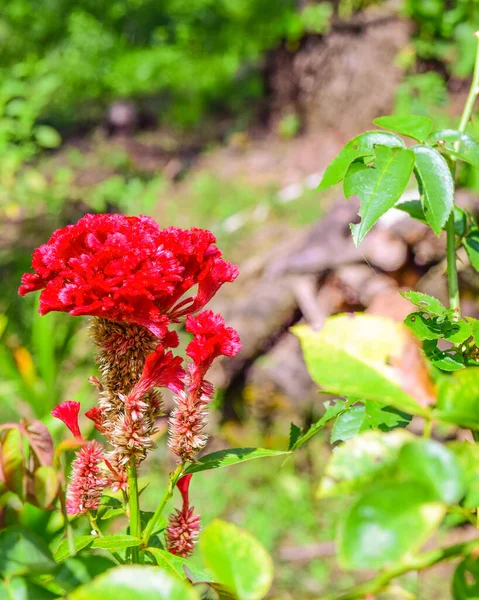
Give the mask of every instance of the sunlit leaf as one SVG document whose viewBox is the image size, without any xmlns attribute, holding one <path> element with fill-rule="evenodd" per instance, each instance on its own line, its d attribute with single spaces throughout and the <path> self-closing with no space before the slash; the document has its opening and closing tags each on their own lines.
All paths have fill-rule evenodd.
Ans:
<svg viewBox="0 0 479 600">
<path fill-rule="evenodd" d="M 189 464 L 183 474 L 188 474 L 208 470 L 226 467 L 243 462 L 260 458 L 281 456 L 289 453 L 286 451 L 280 451 L 258 448 L 232 448 L 234 449 L 221 450 L 202 457 L 197 462 Z"/>
<path fill-rule="evenodd" d="M 340 441 L 345 441 L 357 435 L 361 432 L 366 431 L 370 428 L 366 412 L 366 407 L 363 405 L 357 405 L 349 408 L 340 414 L 335 421 L 331 433 L 331 443 L 333 444 Z"/>
<path fill-rule="evenodd" d="M 158 566 L 162 568 L 166 571 L 182 579 L 187 579 L 197 582 L 212 582 L 213 580 L 210 575 L 203 570 L 197 567 L 193 562 L 178 556 L 174 555 L 167 551 L 159 548 L 147 548 L 146 551 L 152 554 Z"/>
<path fill-rule="evenodd" d="M 438 389 L 437 416 L 442 420 L 465 427 L 479 429 L 479 368 L 471 367 L 454 373 L 450 376 L 444 377 L 440 380 Z"/>
<path fill-rule="evenodd" d="M 1 444 L 1 469 L 6 486 L 23 500 L 25 497 L 25 474 L 26 474 L 23 450 L 23 441 L 21 433 L 19 429 L 13 428 L 7 431 Z"/>
<path fill-rule="evenodd" d="M 374 124 L 389 130 L 414 139 L 420 142 L 424 142 L 428 137 L 431 132 L 433 124 L 431 119 L 427 117 L 414 115 L 408 116 L 384 116 L 376 118 L 373 122 Z"/>
<path fill-rule="evenodd" d="M 433 316 L 441 316 L 446 314 L 448 310 L 438 299 L 423 293 L 415 291 L 409 291 L 405 292 L 401 292 L 401 295 L 419 308 L 420 308 L 422 312 L 427 313 Z"/>
<path fill-rule="evenodd" d="M 463 244 L 465 248 L 470 261 L 475 270 L 479 272 L 479 229 L 472 229 L 463 240 Z"/>
<path fill-rule="evenodd" d="M 451 155 L 479 169 L 479 143 L 475 140 L 469 134 L 455 130 L 449 129 L 445 129 L 434 133 L 430 138 L 429 142 L 436 142 L 439 148 L 443 148 Z"/>
<path fill-rule="evenodd" d="M 39 507 L 45 509 L 50 508 L 57 495 L 59 484 L 57 473 L 53 467 L 45 466 L 41 466 L 34 472 L 34 493 L 36 501 Z"/>
<path fill-rule="evenodd" d="M 312 424 L 306 432 L 298 438 L 292 448 L 293 451 L 300 447 L 320 431 L 332 420 L 343 411 L 352 403 L 350 401 L 344 402 L 340 400 L 333 401 L 335 402 L 327 401 L 324 403 L 325 411 L 322 417 L 317 422 Z"/>
</svg>

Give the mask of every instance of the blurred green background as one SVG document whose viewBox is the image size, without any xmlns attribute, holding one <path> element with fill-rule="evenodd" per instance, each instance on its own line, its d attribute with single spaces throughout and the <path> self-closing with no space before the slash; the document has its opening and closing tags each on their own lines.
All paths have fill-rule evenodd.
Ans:
<svg viewBox="0 0 479 600">
<path fill-rule="evenodd" d="M 4 0 L 0 14 L 0 335 L 0 421 L 17 420 L 21 415 L 42 417 L 58 437 L 64 434 L 48 415 L 55 404 L 66 399 L 80 400 L 86 411 L 96 400 L 87 378 L 95 371 L 85 321 L 59 314 L 38 318 L 35 298 L 18 299 L 16 292 L 21 274 L 29 268 L 32 249 L 46 241 L 54 229 L 74 221 L 87 212 L 116 212 L 153 215 L 161 225 L 196 226 L 212 229 L 227 257 L 241 265 L 270 249 L 279 239 L 316 221 L 329 200 L 313 191 L 327 162 L 348 138 L 371 125 L 368 111 L 432 114 L 439 125 L 453 124 L 467 90 L 475 53 L 474 31 L 479 28 L 479 0 L 322 0 L 112 0 L 108 2 L 61 0 Z M 320 439 L 282 469 L 260 464 L 245 465 L 225 475 L 213 473 L 198 479 L 192 489 L 205 522 L 220 514 L 252 531 L 273 553 L 277 566 L 274 598 L 305 600 L 352 582 L 350 574 L 339 573 L 331 555 L 335 521 L 342 507 L 315 500 L 315 486 L 329 445 Z M 370 37 L 383 26 L 397 36 L 397 46 L 387 59 L 397 76 L 387 84 L 387 97 L 378 104 L 379 84 L 365 78 L 366 93 L 358 99 L 354 82 L 344 85 L 344 103 L 335 117 L 331 112 L 328 67 L 339 82 L 344 63 L 329 56 L 327 48 L 370 43 Z M 222 444 L 285 447 L 290 423 L 278 418 L 265 428 L 252 411 L 242 411 L 234 422 L 217 417 L 213 439 Z M 153 483 L 144 494 L 153 507 L 156 477 L 163 482 L 169 463 L 160 438 L 160 448 L 151 462 Z M 440 578 L 428 585 L 425 597 L 445 597 Z M 21 516 L 45 530 L 45 518 L 30 508 Z M 298 421 L 322 410 L 320 401 L 308 411 L 298 409 Z M 465 171 L 463 184 L 477 192 L 479 183 Z M 378 61 L 385 42 L 379 38 L 372 50 Z M 369 59 L 367 53 L 358 55 L 358 71 Z M 351 126 L 345 117 L 361 113 Z M 307 95 L 316 84 L 323 91 Z M 372 63 L 369 70 L 385 68 Z"/>
</svg>

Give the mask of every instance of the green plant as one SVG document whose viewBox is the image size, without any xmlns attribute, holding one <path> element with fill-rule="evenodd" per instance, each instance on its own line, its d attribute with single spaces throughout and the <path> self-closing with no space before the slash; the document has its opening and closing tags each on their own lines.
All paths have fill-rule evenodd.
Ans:
<svg viewBox="0 0 479 600">
<path fill-rule="evenodd" d="M 473 267 L 478 270 L 479 227 L 474 217 L 454 204 L 455 176 L 463 163 L 479 169 L 479 143 L 466 132 L 479 91 L 479 43 L 477 39 L 474 76 L 458 129 L 434 131 L 432 120 L 424 116 L 379 117 L 374 123 L 388 131 L 369 131 L 351 140 L 327 168 L 319 189 L 324 189 L 343 180 L 345 196 L 358 195 L 361 201 L 359 223 L 350 226 L 356 246 L 386 211 L 395 206 L 427 224 L 438 236 L 445 230 L 449 307 L 443 306 L 436 298 L 413 291 L 402 294 L 417 308 L 401 324 L 382 317 L 361 314 L 332 316 L 318 333 L 304 324 L 293 329 L 300 340 L 311 376 L 326 392 L 344 398 L 327 403 L 325 415 L 305 432 L 291 425 L 290 450 L 296 450 L 333 420 L 332 441 L 339 444 L 328 463 L 317 494 L 324 498 L 353 496 L 348 510 L 343 515 L 338 534 L 338 558 L 343 569 L 379 571 L 375 577 L 327 599 L 351 600 L 394 589 L 403 595 L 396 578 L 411 571 L 419 571 L 455 557 L 460 559 L 453 578 L 452 590 L 455 600 L 475 597 L 479 538 L 426 552 L 419 551 L 447 517 L 477 525 L 478 498 L 477 443 L 454 441 L 442 443 L 431 438 L 437 427 L 453 425 L 471 430 L 473 440 L 479 439 L 479 320 L 461 314 L 456 252 L 464 246 Z M 401 203 L 401 195 L 413 174 L 417 181 L 419 200 Z M 422 437 L 404 430 L 414 416 L 424 422 Z M 399 135 L 415 140 L 417 144 L 408 147 Z"/>
</svg>

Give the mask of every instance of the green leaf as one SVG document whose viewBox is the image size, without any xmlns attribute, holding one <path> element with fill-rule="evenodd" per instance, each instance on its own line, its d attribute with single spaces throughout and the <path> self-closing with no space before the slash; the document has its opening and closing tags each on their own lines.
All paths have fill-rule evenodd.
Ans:
<svg viewBox="0 0 479 600">
<path fill-rule="evenodd" d="M 3 600 L 53 600 L 59 596 L 51 592 L 37 584 L 20 577 L 14 577 L 7 581 L 0 581 L 0 598 Z"/>
<path fill-rule="evenodd" d="M 410 115 L 412 116 L 385 116 L 376 118 L 373 122 L 374 124 L 389 130 L 414 139 L 420 142 L 425 142 L 431 132 L 433 126 L 433 122 L 430 118 L 422 116 Z"/>
<path fill-rule="evenodd" d="M 429 411 L 420 404 L 427 405 L 434 401 L 432 388 L 427 376 L 427 370 L 415 341 L 405 326 L 386 318 L 363 314 L 339 315 L 327 319 L 322 330 L 317 332 L 305 325 L 292 327 L 293 333 L 299 337 L 308 369 L 313 380 L 329 393 L 341 396 L 374 400 L 384 404 L 389 404 L 410 414 L 425 414 Z"/>
<path fill-rule="evenodd" d="M 457 352 L 453 351 L 443 351 L 438 348 L 436 340 L 425 340 L 423 346 L 424 351 L 427 358 L 434 366 L 443 371 L 450 372 L 458 371 L 465 368 L 465 362 L 463 356 Z"/>
<path fill-rule="evenodd" d="M 328 424 L 332 420 L 343 411 L 348 408 L 349 402 L 344 402 L 336 399 L 335 402 L 328 401 L 324 402 L 325 412 L 321 418 L 316 423 L 312 424 L 308 430 L 300 437 L 296 441 L 291 450 L 296 450 L 308 441 Z"/>
<path fill-rule="evenodd" d="M 347 171 L 344 182 L 344 191 L 346 199 L 355 194 L 361 199 L 361 206 L 359 212 L 362 221 L 356 225 L 351 225 L 354 242 L 357 246 L 382 215 L 394 206 L 404 191 L 413 171 L 414 163 L 414 153 L 409 150 L 401 149 L 394 152 L 389 148 L 378 146 L 375 151 L 375 161 L 372 167 L 360 162 L 353 163 Z"/>
<path fill-rule="evenodd" d="M 35 575 L 52 572 L 55 569 L 56 565 L 46 544 L 31 532 L 18 526 L 11 526 L 0 532 L 0 572 L 3 577 L 9 578 L 15 575 L 25 575 L 23 574 Z"/>
<path fill-rule="evenodd" d="M 58 491 L 59 483 L 56 471 L 53 467 L 45 466 L 41 466 L 34 472 L 34 489 L 35 497 L 39 507 L 45 509 L 50 507 L 55 499 Z"/>
<path fill-rule="evenodd" d="M 291 451 L 300 437 L 302 432 L 301 428 L 296 425 L 293 423 L 291 423 L 290 428 L 290 433 L 289 437 L 288 450 Z"/>
<path fill-rule="evenodd" d="M 257 448 L 235 448 L 215 452 L 200 458 L 197 462 L 189 464 L 183 474 L 190 474 L 202 471 L 226 467 L 243 462 L 260 458 L 279 456 L 290 453 L 287 451 L 280 451 Z"/>
<path fill-rule="evenodd" d="M 444 339 L 456 344 L 461 344 L 472 335 L 472 327 L 468 322 L 461 319 L 456 321 L 441 318 L 429 317 L 427 318 L 419 312 L 415 312 L 408 315 L 404 321 L 419 340 L 433 340 Z"/>
<path fill-rule="evenodd" d="M 406 292 L 401 292 L 401 295 L 419 308 L 420 308 L 422 312 L 426 313 L 432 316 L 441 316 L 446 314 L 449 310 L 437 299 L 424 293 L 413 291 Z"/>
<path fill-rule="evenodd" d="M 200 548 L 206 564 L 213 574 L 215 580 L 222 584 L 239 600 L 260 600 L 266 595 L 271 586 L 273 578 L 273 567 L 271 558 L 264 548 L 255 538 L 245 531 L 230 523 L 215 519 L 204 531 L 200 540 Z"/>
<path fill-rule="evenodd" d="M 376 485 L 369 488 L 351 508 L 345 519 L 339 535 L 339 559 L 342 566 L 349 569 L 379 569 L 398 561 L 408 554 L 418 550 L 438 526 L 445 512 L 445 508 L 442 504 L 431 501 L 431 494 L 429 490 L 417 483 L 403 482 L 391 482 Z"/>
<path fill-rule="evenodd" d="M 464 506 L 471 509 L 479 507 L 479 447 L 477 444 L 466 442 L 452 441 L 447 444 L 447 449 L 454 454 L 457 462 L 460 466 L 463 480 L 466 487 L 466 495 L 464 501 Z"/>
<path fill-rule="evenodd" d="M 38 145 L 44 148 L 57 148 L 61 143 L 61 138 L 59 134 L 56 130 L 49 126 L 43 125 L 37 125 L 34 129 L 34 134 Z"/>
<path fill-rule="evenodd" d="M 465 248 L 470 261 L 475 270 L 479 272 L 479 229 L 472 229 L 463 240 L 463 244 Z"/>
<path fill-rule="evenodd" d="M 365 401 L 366 413 L 369 424 L 372 429 L 378 429 L 384 432 L 388 432 L 397 428 L 404 428 L 409 424 L 412 419 L 412 416 L 391 406 L 372 401 Z"/>
<path fill-rule="evenodd" d="M 174 555 L 167 551 L 159 548 L 155 548 L 151 547 L 146 549 L 154 558 L 159 567 L 181 579 L 189 579 L 195 582 L 211 582 L 213 581 L 210 575 L 190 561 L 178 556 Z"/>
<path fill-rule="evenodd" d="M 423 198 L 424 210 L 427 222 L 436 234 L 440 234 L 453 208 L 454 200 L 454 183 L 447 163 L 443 156 L 436 150 L 428 146 L 417 145 L 411 148 L 415 155 L 415 172 L 419 183 Z"/>
<path fill-rule="evenodd" d="M 1 444 L 1 470 L 3 473 L 3 478 L 6 485 L 9 489 L 19 496 L 22 501 L 25 499 L 25 468 L 23 450 L 23 441 L 20 429 L 13 428 L 8 430 Z"/>
<path fill-rule="evenodd" d="M 469 556 L 460 562 L 456 568 L 453 576 L 452 587 L 453 596 L 454 600 L 471 600 L 479 598 L 479 559 L 475 556 Z"/>
<path fill-rule="evenodd" d="M 479 320 L 472 317 L 466 317 L 466 319 L 469 323 L 471 325 L 472 331 L 472 335 L 474 342 L 476 346 L 479 346 Z"/>
<path fill-rule="evenodd" d="M 418 438 L 403 446 L 399 454 L 399 466 L 405 477 L 415 479 L 419 484 L 426 485 L 432 490 L 436 500 L 451 504 L 458 502 L 463 495 L 465 490 L 461 470 L 454 454 L 441 444 L 432 440 Z"/>
<path fill-rule="evenodd" d="M 123 516 L 125 515 L 125 511 L 123 507 L 119 508 L 113 508 L 111 507 L 106 509 L 103 513 L 101 517 L 102 520 L 108 520 L 117 516 Z"/>
<path fill-rule="evenodd" d="M 356 159 L 367 156 L 374 156 L 374 150 L 376 145 L 386 146 L 392 148 L 405 148 L 404 142 L 397 136 L 393 134 L 379 131 L 369 131 L 354 138 L 347 143 L 336 157 L 329 165 L 326 170 L 317 191 L 324 190 L 338 183 L 343 180 L 350 166 Z"/>
<path fill-rule="evenodd" d="M 84 555 L 66 559 L 57 568 L 54 575 L 54 586 L 63 588 L 58 593 L 62 595 L 75 589 L 81 585 L 89 582 L 96 577 L 116 566 L 115 562 L 105 556 L 91 554 L 91 555 L 84 554 Z M 50 585 L 50 590 L 54 587 Z"/>
<path fill-rule="evenodd" d="M 349 440 L 334 450 L 327 464 L 318 492 L 319 497 L 323 498 L 347 494 L 356 493 L 366 488 L 379 477 L 390 473 L 395 466 L 399 453 L 400 448 L 411 439 L 411 434 L 402 430 L 397 430 L 389 433 L 384 433 L 376 431 L 367 431 Z"/>
<path fill-rule="evenodd" d="M 454 213 L 455 233 L 460 237 L 464 236 L 467 229 L 467 219 L 468 221 L 467 213 L 463 209 L 456 205 L 454 205 Z"/>
<path fill-rule="evenodd" d="M 133 566 L 122 566 L 112 569 L 69 594 L 69 600 L 199 600 L 199 596 L 192 586 L 187 583 L 157 567 Z"/>
<path fill-rule="evenodd" d="M 57 549 L 54 552 L 54 558 L 57 562 L 61 562 L 70 556 L 68 540 L 65 537 L 61 542 Z M 88 535 L 83 536 L 79 536 L 75 538 L 75 548 L 77 552 L 91 545 L 95 538 L 94 536 Z"/>
<path fill-rule="evenodd" d="M 444 377 L 439 382 L 437 408 L 436 414 L 438 418 L 444 421 L 468 428 L 479 429 L 479 368 L 471 367 Z"/>
<path fill-rule="evenodd" d="M 430 138 L 430 142 L 436 142 L 439 148 L 443 149 L 449 154 L 479 169 L 479 143 L 466 133 L 450 129 L 446 129 L 434 133 Z"/>
<path fill-rule="evenodd" d="M 426 219 L 421 201 L 419 200 L 411 200 L 409 201 L 404 201 L 396 204 L 395 208 L 403 211 L 409 214 L 414 219 L 425 223 Z"/>
<path fill-rule="evenodd" d="M 75 545 L 77 552 L 87 547 L 117 551 L 127 548 L 141 545 L 141 540 L 129 535 L 116 535 L 100 537 L 89 535 L 75 538 Z M 68 541 L 64 539 L 54 554 L 55 561 L 60 562 L 69 556 L 70 556 L 68 545 Z"/>
<path fill-rule="evenodd" d="M 366 431 L 371 428 L 366 413 L 366 407 L 363 405 L 355 405 L 342 412 L 337 418 L 333 426 L 331 433 L 331 445 L 339 441 L 346 441 L 354 437 L 361 432 Z"/>
</svg>

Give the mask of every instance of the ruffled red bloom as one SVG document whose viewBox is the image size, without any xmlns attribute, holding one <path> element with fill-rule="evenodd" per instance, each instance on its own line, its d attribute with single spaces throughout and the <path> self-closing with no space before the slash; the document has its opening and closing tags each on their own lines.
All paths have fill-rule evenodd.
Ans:
<svg viewBox="0 0 479 600">
<path fill-rule="evenodd" d="M 232 357 L 236 355 L 241 348 L 241 344 L 238 333 L 232 328 L 225 326 L 225 322 L 222 316 L 214 313 L 210 310 L 206 310 L 196 316 L 188 316 L 186 323 L 186 328 L 188 332 L 193 333 L 195 337 L 188 345 L 186 351 L 187 355 L 190 356 L 199 369 L 204 373 L 208 370 L 215 358 L 222 355 Z"/>
<path fill-rule="evenodd" d="M 40 298 L 40 314 L 54 311 L 67 312 L 74 316 L 87 315 L 105 318 L 112 321 L 135 323 L 146 327 L 161 339 L 166 333 L 169 322 L 201 309 L 211 298 L 225 281 L 233 281 L 238 274 L 237 267 L 221 259 L 221 253 L 215 245 L 215 237 L 209 231 L 198 229 L 183 230 L 171 227 L 161 230 L 153 219 L 146 217 L 128 217 L 120 215 L 92 215 L 88 214 L 75 224 L 56 231 L 47 243 L 35 250 L 32 263 L 33 273 L 24 273 L 19 291 L 20 295 L 43 289 Z M 182 300 L 183 295 L 195 285 L 199 286 L 196 295 Z"/>
<path fill-rule="evenodd" d="M 64 423 L 76 438 L 83 439 L 79 426 L 78 420 L 80 408 L 80 403 L 75 401 L 65 401 L 54 408 L 51 413 L 53 417 L 57 418 Z"/>
</svg>

